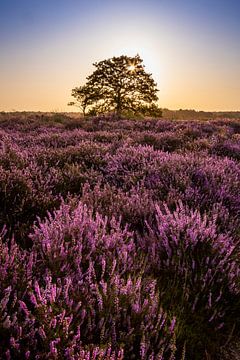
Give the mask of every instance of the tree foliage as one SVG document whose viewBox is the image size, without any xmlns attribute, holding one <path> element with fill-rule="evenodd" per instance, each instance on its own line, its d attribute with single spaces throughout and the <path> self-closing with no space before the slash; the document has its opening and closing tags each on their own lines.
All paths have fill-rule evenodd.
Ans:
<svg viewBox="0 0 240 360">
<path fill-rule="evenodd" d="M 96 69 L 91 75 L 87 77 L 87 81 L 85 85 L 72 89 L 72 95 L 76 100 L 68 105 L 76 105 L 80 107 L 84 115 L 88 114 L 95 115 L 106 113 L 114 113 L 118 118 L 125 113 L 140 114 L 147 116 L 161 116 L 161 111 L 155 102 L 158 100 L 157 94 L 158 90 L 157 85 L 154 81 L 151 74 L 147 73 L 143 64 L 143 61 L 138 54 L 134 57 L 124 56 L 110 58 L 93 64 Z"/>
</svg>

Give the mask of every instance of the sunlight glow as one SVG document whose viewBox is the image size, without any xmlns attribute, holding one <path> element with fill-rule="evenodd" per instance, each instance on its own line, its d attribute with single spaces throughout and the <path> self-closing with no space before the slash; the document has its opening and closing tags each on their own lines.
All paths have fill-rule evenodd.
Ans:
<svg viewBox="0 0 240 360">
<path fill-rule="evenodd" d="M 135 69 L 135 65 L 133 64 L 131 64 L 128 68 L 129 71 L 133 72 Z"/>
</svg>

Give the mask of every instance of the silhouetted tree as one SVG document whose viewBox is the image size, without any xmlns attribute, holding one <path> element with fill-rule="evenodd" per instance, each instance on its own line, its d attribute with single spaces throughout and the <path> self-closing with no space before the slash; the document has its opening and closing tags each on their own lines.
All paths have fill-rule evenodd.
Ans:
<svg viewBox="0 0 240 360">
<path fill-rule="evenodd" d="M 133 57 L 124 56 L 115 57 L 92 64 L 97 68 L 91 75 L 87 77 L 87 83 L 83 86 L 77 87 L 72 90 L 72 96 L 77 100 L 68 104 L 73 105 L 79 104 L 85 116 L 86 113 L 94 115 L 105 113 L 112 112 L 119 118 L 124 112 L 129 112 L 135 114 L 141 113 L 150 116 L 161 116 L 161 112 L 156 103 L 158 99 L 157 94 L 158 90 L 151 74 L 145 72 L 143 62 L 139 55 Z"/>
<path fill-rule="evenodd" d="M 73 89 L 72 90 L 72 94 L 71 94 L 75 99 L 75 101 L 70 102 L 67 104 L 71 106 L 75 106 L 79 107 L 85 117 L 87 109 L 87 108 L 94 104 L 97 100 L 98 100 L 96 92 L 93 91 L 93 88 L 90 88 L 86 85 L 83 86 L 77 87 Z"/>
</svg>

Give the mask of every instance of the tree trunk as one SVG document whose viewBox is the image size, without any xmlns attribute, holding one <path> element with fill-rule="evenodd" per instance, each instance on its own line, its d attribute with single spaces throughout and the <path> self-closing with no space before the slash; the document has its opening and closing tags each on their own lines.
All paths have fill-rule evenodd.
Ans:
<svg viewBox="0 0 240 360">
<path fill-rule="evenodd" d="M 116 113 L 117 119 L 120 119 L 122 110 L 122 106 L 121 97 L 120 90 L 118 90 L 117 95 L 117 100 Z"/>
</svg>

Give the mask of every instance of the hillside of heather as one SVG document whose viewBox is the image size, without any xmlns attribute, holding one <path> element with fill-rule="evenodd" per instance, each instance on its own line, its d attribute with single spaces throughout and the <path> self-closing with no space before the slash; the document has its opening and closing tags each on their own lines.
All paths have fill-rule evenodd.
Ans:
<svg viewBox="0 0 240 360">
<path fill-rule="evenodd" d="M 0 355 L 0 359 L 63 359 L 72 360 L 109 359 L 166 360 L 239 359 L 240 301 L 240 117 L 223 118 L 223 114 L 210 119 L 205 116 L 183 120 L 173 118 L 118 120 L 102 117 L 85 119 L 61 114 L 0 113 Z"/>
</svg>

